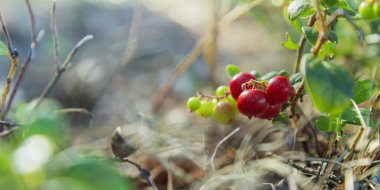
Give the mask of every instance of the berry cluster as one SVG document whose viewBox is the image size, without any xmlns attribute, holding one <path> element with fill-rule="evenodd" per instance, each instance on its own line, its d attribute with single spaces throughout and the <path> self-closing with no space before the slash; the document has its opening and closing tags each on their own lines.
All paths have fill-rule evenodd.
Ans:
<svg viewBox="0 0 380 190">
<path fill-rule="evenodd" d="M 371 20 L 376 18 L 380 18 L 380 3 L 373 1 L 363 1 L 359 6 L 358 10 L 362 18 L 367 20 Z"/>
<path fill-rule="evenodd" d="M 236 102 L 233 97 L 229 94 L 229 87 L 222 85 L 217 88 L 214 96 L 208 96 L 198 92 L 198 96 L 190 97 L 187 102 L 187 106 L 191 112 L 196 111 L 197 114 L 203 117 L 207 118 L 212 116 L 218 123 L 222 124 L 226 124 L 230 123 L 234 121 L 237 114 Z"/>
<path fill-rule="evenodd" d="M 257 117 L 263 119 L 271 119 L 279 114 L 281 110 L 283 105 L 289 101 L 290 97 L 293 93 L 293 87 L 287 77 L 283 76 L 276 76 L 269 80 L 267 85 L 263 82 L 256 81 L 256 77 L 249 73 L 243 72 L 234 76 L 230 82 L 230 91 L 233 96 L 237 101 L 237 107 L 240 113 L 247 116 L 248 118 Z"/>
<path fill-rule="evenodd" d="M 287 71 L 274 72 L 270 72 L 265 75 L 260 77 L 260 73 L 256 71 L 246 72 L 241 72 L 237 66 L 233 65 L 229 65 L 226 67 L 227 75 L 231 78 L 229 86 L 219 86 L 216 90 L 215 95 L 211 96 L 198 92 L 197 96 L 190 97 L 187 102 L 187 106 L 191 112 L 195 112 L 199 115 L 206 118 L 213 117 L 219 124 L 227 124 L 233 122 L 239 112 L 249 118 L 256 117 L 262 119 L 266 119 L 271 120 L 279 114 L 289 100 L 293 92 L 293 86 L 291 85 L 297 86 L 303 77 L 297 74 L 293 75 L 288 80 L 289 74 Z"/>
</svg>

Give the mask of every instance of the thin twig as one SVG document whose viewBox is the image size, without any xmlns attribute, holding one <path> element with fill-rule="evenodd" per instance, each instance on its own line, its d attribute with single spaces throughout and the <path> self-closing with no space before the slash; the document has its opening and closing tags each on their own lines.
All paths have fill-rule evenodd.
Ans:
<svg viewBox="0 0 380 190">
<path fill-rule="evenodd" d="M 240 129 L 241 128 L 236 128 L 236 129 L 226 136 L 220 141 L 218 143 L 215 148 L 213 153 L 210 159 L 210 163 L 213 170 L 215 170 L 214 159 L 216 155 L 217 151 L 221 145 L 222 144 L 227 140 L 233 135 L 239 131 Z"/>
<path fill-rule="evenodd" d="M 88 115 L 92 120 L 94 118 L 94 116 L 91 112 L 86 109 L 82 108 L 67 108 L 65 109 L 57 110 L 58 113 L 80 113 Z"/>
<path fill-rule="evenodd" d="M 6 115 L 9 110 L 15 95 L 24 76 L 26 70 L 32 58 L 35 49 L 37 45 L 44 35 L 44 30 L 41 30 L 36 37 L 35 20 L 34 14 L 29 0 L 25 0 L 26 3 L 28 8 L 30 22 L 31 28 L 31 43 L 30 48 L 27 54 L 26 58 L 22 64 L 19 72 L 16 78 L 15 83 L 10 93 L 9 99 L 7 101 L 4 112 L 2 116 L 2 120 L 3 119 L 7 116 Z"/>
<path fill-rule="evenodd" d="M 0 118 L 4 118 L 4 112 L 3 112 L 7 95 L 8 95 L 11 82 L 13 78 L 16 71 L 17 66 L 19 61 L 17 51 L 13 48 L 10 36 L 8 30 L 2 17 L 0 13 L 0 20 L 5 36 L 8 46 L 8 53 L 7 57 L 10 59 L 11 63 L 11 67 L 9 71 L 8 75 L 6 79 L 5 85 L 4 85 L 1 97 L 0 104 L 1 111 Z"/>
<path fill-rule="evenodd" d="M 191 51 L 181 60 L 179 62 L 176 67 L 167 79 L 159 89 L 156 93 L 156 95 L 153 101 L 152 108 L 153 111 L 158 111 L 166 97 L 171 91 L 174 85 L 177 80 L 195 61 L 199 57 L 202 52 L 202 48 L 203 48 L 207 38 L 207 35 L 203 35 L 197 42 Z M 250 10 L 254 7 L 260 4 L 264 0 L 258 0 L 242 5 L 237 6 L 226 15 L 219 20 L 218 24 L 218 31 L 227 26 Z"/>
<path fill-rule="evenodd" d="M 3 117 L 5 118 L 12 104 L 14 98 L 24 77 L 26 71 L 33 57 L 34 52 L 40 42 L 45 34 L 45 30 L 41 30 L 38 34 L 35 42 L 32 42 L 30 48 L 24 61 L 21 65 L 19 72 L 16 78 L 15 83 L 10 93 L 9 98 L 7 101 L 4 112 Z"/>
<path fill-rule="evenodd" d="M 0 12 L 0 20 L 2 27 L 2 29 L 4 33 L 7 44 L 8 50 L 11 55 L 14 50 L 10 36 L 10 35 L 4 21 L 3 20 L 2 14 Z"/>
<path fill-rule="evenodd" d="M 366 128 L 367 130 L 367 126 L 362 115 L 361 114 L 359 107 L 357 105 L 354 100 L 351 99 L 351 101 L 355 109 L 357 115 L 361 124 L 361 126 L 354 140 L 354 141 L 350 147 L 346 156 L 345 157 L 346 160 L 352 153 L 355 149 L 365 130 Z"/>
<path fill-rule="evenodd" d="M 291 117 L 296 116 L 297 119 L 297 114 L 295 112 L 297 106 L 298 100 L 299 100 L 304 89 L 304 84 L 305 80 L 303 77 L 302 81 L 301 81 L 299 86 L 295 93 L 294 99 L 291 103 Z"/>
<path fill-rule="evenodd" d="M 128 34 L 127 39 L 128 39 L 125 53 L 122 64 L 122 65 L 119 66 L 127 66 L 130 62 L 137 48 L 138 41 L 137 43 L 137 41 L 139 36 L 139 32 L 138 32 L 140 27 L 142 14 L 141 8 L 141 4 L 140 0 L 137 0 L 135 6 L 134 13 L 132 19 L 130 28 Z M 118 71 L 119 68 L 118 68 L 114 70 L 116 71 L 114 72 Z"/>
<path fill-rule="evenodd" d="M 297 53 L 297 57 L 296 64 L 295 64 L 293 69 L 294 73 L 297 73 L 299 71 L 299 67 L 301 63 L 303 51 L 307 40 L 305 36 L 306 35 L 302 35 L 302 36 L 299 41 Z M 316 20 L 315 15 L 313 15 L 309 20 L 307 25 L 309 26 L 313 26 Z"/>
<path fill-rule="evenodd" d="M 57 0 L 52 0 L 51 13 L 51 29 L 53 34 L 54 52 L 56 67 L 56 71 L 59 72 L 61 68 L 60 53 L 59 45 L 58 34 L 56 22 L 56 6 Z"/>
<path fill-rule="evenodd" d="M 140 172 L 140 177 L 141 177 L 148 181 L 148 183 L 152 186 L 153 190 L 158 190 L 158 189 L 153 179 L 151 178 L 150 173 L 150 172 L 145 169 L 139 164 L 126 158 L 122 158 L 124 159 L 117 159 L 122 162 L 126 162 L 131 164 L 137 168 Z"/>
<path fill-rule="evenodd" d="M 209 0 L 210 4 L 210 12 L 211 12 L 210 16 L 210 20 L 209 29 L 207 33 L 207 38 L 203 48 L 204 48 L 203 53 L 204 57 L 206 61 L 209 65 L 211 73 L 210 75 L 211 83 L 214 88 L 216 88 L 217 84 L 216 78 L 217 64 L 217 45 L 218 31 L 218 27 L 217 22 L 218 24 L 217 5 L 217 0 Z"/>
<path fill-rule="evenodd" d="M 0 133 L 0 137 L 4 137 L 9 135 L 10 134 L 14 131 L 18 130 L 18 127 L 13 127 L 11 128 L 10 128 L 1 132 Z"/>
<path fill-rule="evenodd" d="M 93 35 L 87 35 L 79 41 L 74 47 L 69 54 L 66 59 L 63 63 L 59 70 L 57 70 L 47 86 L 44 90 L 43 92 L 38 99 L 35 105 L 36 108 L 42 100 L 44 98 L 48 95 L 60 78 L 63 72 L 67 69 L 68 65 L 69 65 L 79 49 L 81 47 L 87 42 L 92 39 L 93 39 Z"/>
</svg>

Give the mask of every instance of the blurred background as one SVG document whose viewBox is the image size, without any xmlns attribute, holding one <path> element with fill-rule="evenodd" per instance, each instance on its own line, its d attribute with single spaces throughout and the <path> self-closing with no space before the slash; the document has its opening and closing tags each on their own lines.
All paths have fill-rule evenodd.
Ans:
<svg viewBox="0 0 380 190">
<path fill-rule="evenodd" d="M 172 166 L 170 162 L 177 162 L 172 172 L 185 171 L 176 175 L 175 185 L 188 190 L 191 183 L 205 176 L 206 162 L 219 141 L 239 127 L 240 131 L 218 151 L 216 162 L 218 166 L 225 166 L 234 162 L 237 148 L 244 143 L 248 146 L 258 133 L 263 136 L 260 142 L 271 142 L 278 139 L 282 142 L 274 146 L 274 152 L 286 150 L 292 131 L 288 128 L 273 128 L 271 122 L 255 119 L 249 120 L 239 115 L 236 123 L 224 127 L 211 120 L 203 119 L 187 111 L 186 100 L 198 91 L 213 95 L 215 86 L 229 83 L 225 70 L 226 64 L 234 64 L 246 71 L 256 70 L 263 75 L 272 71 L 286 70 L 292 72 L 296 51 L 282 47 L 287 31 L 296 43 L 300 37 L 300 33 L 284 17 L 289 0 L 256 0 L 257 4 L 249 0 L 64 0 L 58 0 L 56 12 L 60 54 L 60 60 L 63 61 L 76 43 L 88 34 L 95 35 L 93 39 L 80 48 L 76 56 L 48 97 L 58 100 L 64 108 L 83 108 L 91 112 L 93 119 L 82 113 L 69 113 L 71 135 L 68 151 L 84 151 L 91 154 L 111 156 L 110 145 L 113 132 L 118 125 L 122 127 L 124 136 L 140 147 L 131 157 L 152 172 L 152 177 L 166 189 L 167 176 Z M 39 97 L 53 75 L 55 70 L 53 38 L 50 26 L 51 0 L 30 0 L 34 11 L 37 32 L 43 29 L 45 34 L 38 46 L 16 96 L 11 112 L 17 109 L 18 105 Z M 339 40 L 336 55 L 336 60 L 352 70 L 356 78 L 367 78 L 379 60 L 380 45 L 379 19 L 368 24 L 363 21 L 356 22 L 366 34 L 371 33 L 366 39 L 369 46 L 357 46 L 356 31 L 345 21 L 340 22 L 335 26 Z M 24 1 L 0 0 L 0 11 L 9 30 L 14 46 L 18 50 L 22 63 L 30 46 L 30 23 L 27 7 Z M 120 166 L 122 173 L 136 180 L 136 186 L 142 183 L 134 166 Z M 0 85 L 4 84 L 10 65 L 6 58 L 0 57 Z M 306 116 L 312 118 L 315 113 L 306 97 L 303 111 Z M 242 179 L 231 181 L 243 189 L 252 189 L 252 183 Z M 355 8 L 360 2 L 353 0 L 348 2 Z M 211 46 L 205 46 L 216 36 Z M 263 177 L 275 181 L 272 175 Z M 212 46 L 217 50 L 214 57 Z M 210 64 L 214 58 L 216 65 Z M 5 42 L 3 33 L 0 39 Z M 215 25 L 220 29 L 215 32 Z M 213 183 L 211 178 L 206 183 Z M 302 121 L 300 126 L 308 122 Z M 258 158 L 263 155 L 256 153 Z M 305 52 L 311 49 L 307 46 Z"/>
<path fill-rule="evenodd" d="M 124 0 L 66 0 L 57 2 L 57 22 L 62 62 L 76 42 L 87 34 L 93 34 L 95 38 L 83 47 L 73 61 L 71 67 L 66 71 L 50 96 L 58 99 L 67 107 L 85 108 L 91 111 L 95 116 L 93 124 L 101 126 L 108 124 L 114 125 L 138 121 L 142 114 L 153 117 L 164 114 L 176 107 L 183 107 L 184 100 L 193 95 L 198 90 L 211 90 L 210 67 L 201 54 L 187 71 L 176 80 L 173 91 L 169 93 L 162 104 L 152 112 L 152 104 L 158 92 L 180 61 L 189 54 L 199 39 L 209 32 L 212 6 L 208 1 L 198 0 L 187 1 L 183 0 L 138 1 Z M 275 70 L 290 70 L 294 59 L 290 51 L 281 46 L 281 42 L 285 40 L 285 33 L 288 26 L 282 20 L 281 0 L 264 1 L 256 11 L 244 15 L 218 32 L 216 79 L 217 84 L 227 84 L 228 80 L 224 70 L 225 64 L 235 64 L 248 71 L 253 69 L 263 73 Z M 37 31 L 44 29 L 46 34 L 37 50 L 18 94 L 18 100 L 28 101 L 39 96 L 55 70 L 52 35 L 50 27 L 50 1 L 31 1 L 36 18 Z M 1 4 L 3 16 L 9 28 L 15 46 L 18 50 L 21 57 L 25 56 L 30 44 L 30 25 L 26 4 L 22 1 L 3 0 Z M 219 2 L 217 9 L 217 17 L 222 19 L 238 2 L 224 0 Z M 132 35 L 128 35 L 136 9 L 138 12 L 136 30 Z M 76 125 L 88 125 L 86 117 L 73 115 Z M 1 65 L 1 72 L 5 75 L 9 66 L 7 63 Z M 129 59 L 128 43 L 132 45 L 133 53 Z"/>
</svg>

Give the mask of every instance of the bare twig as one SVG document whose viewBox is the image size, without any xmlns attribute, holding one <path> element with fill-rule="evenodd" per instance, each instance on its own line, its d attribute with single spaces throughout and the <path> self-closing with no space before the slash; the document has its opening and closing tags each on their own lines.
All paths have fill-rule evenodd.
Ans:
<svg viewBox="0 0 380 190">
<path fill-rule="evenodd" d="M 94 116 L 91 112 L 86 109 L 82 108 L 67 108 L 65 109 L 57 110 L 58 113 L 80 113 L 88 115 L 92 120 L 94 118 Z"/>
<path fill-rule="evenodd" d="M 128 39 L 125 53 L 122 64 L 122 65 L 119 66 L 127 66 L 131 60 L 136 50 L 138 42 L 137 44 L 137 42 L 139 34 L 138 30 L 139 30 L 141 22 L 142 13 L 141 8 L 141 4 L 140 0 L 137 0 L 135 6 L 134 13 L 132 19 L 130 28 L 128 34 L 127 39 Z M 116 67 L 115 72 L 119 70 Z"/>
<path fill-rule="evenodd" d="M 367 127 L 367 126 L 361 113 L 357 105 L 354 100 L 351 99 L 351 101 L 355 109 L 357 115 L 361 124 L 361 126 L 354 140 L 354 141 L 350 147 L 346 156 L 345 157 L 346 160 L 352 153 L 355 149 L 364 132 Z"/>
<path fill-rule="evenodd" d="M 17 51 L 13 48 L 10 36 L 7 28 L 5 24 L 1 15 L 0 13 L 0 21 L 4 32 L 8 47 L 8 55 L 7 55 L 11 62 L 11 67 L 7 76 L 5 85 L 4 85 L 2 93 L 0 102 L 1 112 L 1 116 L 0 118 L 3 118 L 4 114 L 3 109 L 4 111 L 4 104 L 9 91 L 10 85 L 16 71 L 17 66 L 19 61 Z"/>
<path fill-rule="evenodd" d="M 9 135 L 10 134 L 14 131 L 18 130 L 18 127 L 13 127 L 11 128 L 10 128 L 1 132 L 0 133 L 0 137 L 4 137 Z"/>
<path fill-rule="evenodd" d="M 3 22 L 3 18 L 0 12 L 0 20 L 2 27 L 2 29 L 4 33 L 7 44 L 8 50 L 11 55 L 14 50 L 11 39 L 10 35 L 4 21 Z"/>
<path fill-rule="evenodd" d="M 9 110 L 15 95 L 24 76 L 26 70 L 32 58 L 35 49 L 37 45 L 44 35 L 44 30 L 41 30 L 36 37 L 35 20 L 34 14 L 29 0 L 25 0 L 28 8 L 30 22 L 31 28 L 31 43 L 30 48 L 27 54 L 26 58 L 22 64 L 19 72 L 16 78 L 15 83 L 10 93 L 9 99 L 7 101 L 2 119 L 3 119 L 7 116 L 6 115 Z"/>
<path fill-rule="evenodd" d="M 9 99 L 7 101 L 4 112 L 3 119 L 4 119 L 12 104 L 13 100 L 22 81 L 24 77 L 26 71 L 33 57 L 34 51 L 37 46 L 42 39 L 45 34 L 45 30 L 41 30 L 38 34 L 36 38 L 36 41 L 31 43 L 31 46 L 24 61 L 21 65 L 20 70 L 16 78 L 15 83 L 10 93 Z"/>
<path fill-rule="evenodd" d="M 38 99 L 35 105 L 36 108 L 42 100 L 44 98 L 48 95 L 60 78 L 63 72 L 67 69 L 68 65 L 69 65 L 79 49 L 81 47 L 87 42 L 92 39 L 93 39 L 93 35 L 87 35 L 79 41 L 74 47 L 69 54 L 66 59 L 63 63 L 59 70 L 57 70 L 47 86 L 44 90 L 43 92 Z"/>
<path fill-rule="evenodd" d="M 61 68 L 60 53 L 59 45 L 58 34 L 56 22 L 56 6 L 57 0 L 52 0 L 51 13 L 51 29 L 53 34 L 54 52 L 56 67 L 56 71 L 59 72 Z"/>
<path fill-rule="evenodd" d="M 140 172 L 140 177 L 141 177 L 148 181 L 148 183 L 152 186 L 153 190 L 158 190 L 158 189 L 154 181 L 150 175 L 150 172 L 145 169 L 142 167 L 141 166 L 141 165 L 126 158 L 122 158 L 124 159 L 118 159 L 118 161 L 125 162 L 129 163 L 136 167 Z"/>
<path fill-rule="evenodd" d="M 233 135 L 239 131 L 240 129 L 241 128 L 236 128 L 236 129 L 226 136 L 220 141 L 218 143 L 215 148 L 213 153 L 210 159 L 210 163 L 213 170 L 215 170 L 214 161 L 214 159 L 216 155 L 217 151 L 221 145 L 222 144 L 227 140 Z"/>
<path fill-rule="evenodd" d="M 157 92 L 153 102 L 152 109 L 154 111 L 158 111 L 166 97 L 171 91 L 178 77 L 179 77 L 192 65 L 202 52 L 202 48 L 203 48 L 207 38 L 207 35 L 203 35 L 197 42 L 191 51 L 187 55 L 186 57 L 181 60 L 173 71 Z M 237 19 L 243 15 L 251 9 L 261 3 L 264 0 L 257 0 L 252 2 L 242 5 L 236 7 L 223 17 L 222 17 L 218 23 L 218 31 L 227 26 Z"/>
</svg>

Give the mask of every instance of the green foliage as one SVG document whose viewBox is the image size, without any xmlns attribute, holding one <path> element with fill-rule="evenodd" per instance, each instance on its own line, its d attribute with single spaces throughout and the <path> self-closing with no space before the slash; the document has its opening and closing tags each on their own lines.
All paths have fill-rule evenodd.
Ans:
<svg viewBox="0 0 380 190">
<path fill-rule="evenodd" d="M 69 140 L 68 135 L 69 131 L 68 124 L 64 114 L 57 112 L 62 108 L 56 101 L 46 99 L 42 101 L 37 107 L 35 101 L 31 103 L 19 105 L 11 115 L 13 121 L 23 123 L 12 137 L 10 144 L 3 142 L 0 147 L 0 189 L 24 190 L 35 189 L 48 190 L 52 189 L 59 190 L 98 190 L 109 189 L 124 190 L 133 189 L 129 181 L 122 176 L 109 161 L 104 161 L 104 158 L 94 158 L 86 156 L 79 156 L 69 152 L 70 156 L 64 158 L 64 162 L 61 161 L 61 156 L 69 153 L 60 154 L 66 147 Z"/>
<path fill-rule="evenodd" d="M 240 68 L 235 65 L 231 64 L 230 64 L 226 66 L 226 71 L 227 75 L 231 78 L 237 74 L 241 72 Z"/>
<path fill-rule="evenodd" d="M 316 42 L 318 38 L 318 32 L 314 27 L 304 26 L 302 28 L 303 33 L 305 36 L 305 37 L 310 44 L 314 45 Z"/>
<path fill-rule="evenodd" d="M 294 43 L 290 35 L 288 34 L 290 33 L 286 33 L 286 41 L 282 43 L 282 47 L 283 46 L 288 49 L 294 50 L 298 49 L 298 45 Z"/>
<path fill-rule="evenodd" d="M 355 81 L 354 86 L 355 90 L 354 94 L 353 99 L 357 104 L 359 104 L 373 97 L 376 93 L 378 89 L 378 87 L 374 81 L 370 80 L 358 80 L 360 81 Z"/>
<path fill-rule="evenodd" d="M 318 110 L 324 113 L 334 113 L 332 114 L 342 113 L 350 104 L 350 100 L 353 96 L 354 92 L 353 80 L 351 75 L 346 69 L 339 65 L 328 61 L 322 61 L 312 55 L 308 54 L 303 57 L 302 66 L 302 73 L 306 79 L 305 81 L 306 89 L 310 96 L 313 103 Z"/>
<path fill-rule="evenodd" d="M 310 0 L 293 0 L 288 7 L 288 18 L 292 21 L 299 17 L 306 17 L 312 15 L 314 11 L 313 8 L 312 4 Z"/>
<path fill-rule="evenodd" d="M 0 42 L 0 55 L 3 56 L 10 54 L 9 53 L 8 47 L 1 41 Z"/>
</svg>

